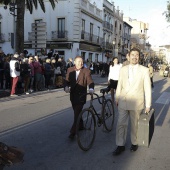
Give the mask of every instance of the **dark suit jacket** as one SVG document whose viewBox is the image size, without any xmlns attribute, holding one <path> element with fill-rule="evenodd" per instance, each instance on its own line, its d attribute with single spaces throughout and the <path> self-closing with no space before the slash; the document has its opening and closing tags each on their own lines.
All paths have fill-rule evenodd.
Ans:
<svg viewBox="0 0 170 170">
<path fill-rule="evenodd" d="M 83 96 L 81 95 L 87 93 L 87 86 L 89 86 L 89 88 L 93 88 L 94 90 L 94 83 L 92 79 L 91 74 L 89 69 L 83 67 L 80 71 L 79 75 L 76 81 L 76 74 L 75 67 L 71 67 L 69 68 L 68 68 L 64 85 L 64 89 L 66 86 L 70 87 L 70 100 L 72 103 L 73 104 L 81 104 L 86 102 L 86 96 Z"/>
</svg>

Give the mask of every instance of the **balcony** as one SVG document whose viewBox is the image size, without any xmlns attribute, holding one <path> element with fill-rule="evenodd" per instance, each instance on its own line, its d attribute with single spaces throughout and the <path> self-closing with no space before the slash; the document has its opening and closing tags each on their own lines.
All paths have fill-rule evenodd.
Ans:
<svg viewBox="0 0 170 170">
<path fill-rule="evenodd" d="M 5 41 L 5 34 L 0 33 L 0 43 L 6 42 Z"/>
<path fill-rule="evenodd" d="M 102 42 L 102 47 L 105 49 L 113 50 L 113 44 L 107 41 L 103 41 L 105 42 Z"/>
<path fill-rule="evenodd" d="M 103 27 L 104 27 L 112 31 L 113 31 L 113 25 L 106 21 L 103 22 Z"/>
<path fill-rule="evenodd" d="M 52 35 L 51 39 L 54 40 L 61 40 L 62 39 L 67 40 L 68 38 L 67 34 L 69 33 L 66 31 L 53 31 L 51 33 Z"/>
<path fill-rule="evenodd" d="M 102 41 L 102 38 L 98 36 L 88 33 L 84 31 L 82 31 L 81 34 L 81 40 L 82 40 L 93 43 L 100 45 Z"/>
<path fill-rule="evenodd" d="M 102 10 L 100 10 L 100 9 L 96 7 L 95 3 L 92 4 L 90 1 L 85 0 L 81 0 L 81 5 L 80 3 L 81 7 L 81 8 L 84 12 L 84 9 L 87 13 L 88 12 L 96 17 L 101 18 L 102 16 Z"/>
</svg>

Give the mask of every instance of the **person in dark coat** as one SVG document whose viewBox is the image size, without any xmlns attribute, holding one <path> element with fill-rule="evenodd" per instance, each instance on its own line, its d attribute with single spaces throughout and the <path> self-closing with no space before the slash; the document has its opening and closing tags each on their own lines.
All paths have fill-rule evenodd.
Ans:
<svg viewBox="0 0 170 170">
<path fill-rule="evenodd" d="M 20 66 L 21 70 L 21 74 L 20 74 L 24 83 L 24 92 L 25 94 L 29 94 L 28 88 L 29 86 L 31 75 L 31 68 L 29 64 L 28 63 L 28 58 L 24 58 L 23 61 L 23 62 Z"/>
<path fill-rule="evenodd" d="M 52 70 L 51 61 L 49 58 L 47 60 L 46 58 L 46 62 L 44 66 L 45 70 L 45 75 L 44 73 L 45 79 L 45 89 L 46 87 L 49 91 L 50 87 L 50 82 L 52 74 Z"/>
<path fill-rule="evenodd" d="M 92 79 L 90 71 L 88 68 L 84 68 L 83 65 L 83 60 L 81 56 L 76 56 L 74 62 L 75 66 L 73 67 L 68 68 L 64 85 L 64 89 L 66 93 L 70 92 L 70 99 L 74 113 L 74 121 L 72 126 L 70 130 L 70 133 L 69 138 L 73 139 L 76 133 L 76 123 L 79 115 L 82 110 L 84 105 L 86 102 L 86 98 L 85 94 L 83 97 L 82 95 L 87 93 L 87 85 L 89 88 L 89 93 L 93 93 L 94 91 L 94 83 Z M 79 126 L 80 129 L 83 128 L 83 120 Z"/>
<path fill-rule="evenodd" d="M 10 60 L 10 56 L 9 55 L 5 57 L 4 65 L 4 69 L 5 81 L 5 89 L 11 89 L 11 83 L 10 70 L 10 65 L 9 64 Z"/>
</svg>

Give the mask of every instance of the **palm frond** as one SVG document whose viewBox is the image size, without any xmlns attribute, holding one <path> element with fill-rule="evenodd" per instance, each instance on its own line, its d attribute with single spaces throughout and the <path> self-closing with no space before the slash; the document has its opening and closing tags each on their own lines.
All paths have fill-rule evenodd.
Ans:
<svg viewBox="0 0 170 170">
<path fill-rule="evenodd" d="M 40 4 L 41 8 L 45 14 L 45 8 L 44 1 L 42 0 L 38 0 L 39 4 Z"/>
<path fill-rule="evenodd" d="M 33 9 L 33 7 L 32 0 L 26 0 L 27 9 L 29 10 L 32 15 Z"/>
<path fill-rule="evenodd" d="M 0 4 L 8 5 L 11 1 L 12 0 L 0 0 Z"/>
<path fill-rule="evenodd" d="M 59 2 L 56 0 L 49 0 L 53 9 L 55 8 L 55 2 Z"/>
</svg>

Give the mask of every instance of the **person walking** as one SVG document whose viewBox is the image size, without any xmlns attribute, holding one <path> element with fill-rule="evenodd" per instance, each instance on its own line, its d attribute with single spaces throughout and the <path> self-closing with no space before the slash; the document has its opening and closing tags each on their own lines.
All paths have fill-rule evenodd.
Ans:
<svg viewBox="0 0 170 170">
<path fill-rule="evenodd" d="M 20 74 L 20 69 L 19 58 L 19 54 L 14 54 L 13 58 L 10 60 L 10 75 L 12 79 L 12 84 L 11 95 L 9 96 L 17 96 L 16 93 L 16 89 Z"/>
<path fill-rule="evenodd" d="M 87 92 L 87 85 L 89 88 L 89 93 L 93 93 L 94 91 L 94 83 L 92 79 L 90 71 L 88 68 L 84 68 L 83 65 L 83 60 L 81 56 L 76 56 L 74 60 L 74 62 L 75 66 L 73 67 L 68 68 L 64 85 L 64 89 L 66 93 L 70 92 L 70 99 L 74 113 L 74 121 L 72 126 L 70 130 L 70 134 L 68 138 L 73 139 L 76 133 L 76 123 L 79 115 L 82 110 L 84 105 L 86 102 L 86 96 L 82 94 L 86 94 Z M 79 124 L 79 129 L 82 129 L 83 127 L 83 122 L 82 120 L 80 126 Z"/>
<path fill-rule="evenodd" d="M 131 125 L 131 133 L 130 131 L 132 145 L 131 146 L 130 151 L 135 152 L 138 148 L 137 133 L 139 116 L 144 108 L 146 114 L 150 111 L 151 103 L 151 84 L 149 74 L 149 69 L 139 64 L 140 50 L 136 48 L 134 48 L 130 50 L 129 57 L 130 64 L 125 66 L 121 68 L 120 73 L 118 84 L 116 92 L 116 104 L 118 107 L 118 115 L 119 113 L 118 120 L 116 130 L 116 143 L 117 147 L 115 151 L 114 150 L 113 155 L 118 155 L 122 153 L 125 149 L 126 138 L 127 134 L 128 124 L 129 117 L 130 117 Z"/>
<path fill-rule="evenodd" d="M 51 59 L 47 58 L 46 61 L 45 66 L 44 64 L 45 70 L 45 75 L 44 73 L 45 77 L 45 89 L 46 87 L 49 91 L 50 89 L 51 82 L 50 84 L 51 81 L 52 72 L 52 70 L 53 72 L 51 64 Z"/>
<path fill-rule="evenodd" d="M 122 64 L 119 64 L 118 59 L 116 56 L 115 59 L 114 57 L 110 65 L 109 69 L 108 82 L 109 86 L 108 87 L 110 88 L 111 92 L 112 101 L 114 104 L 114 95 L 116 91 L 118 81 L 120 70 L 122 66 Z"/>
<path fill-rule="evenodd" d="M 3 89 L 4 83 L 4 53 L 1 49 L 0 52 L 0 89 L 4 90 Z"/>
<path fill-rule="evenodd" d="M 31 73 L 31 68 L 29 64 L 28 63 L 28 58 L 24 58 L 23 61 L 23 62 L 20 66 L 21 70 L 20 75 L 21 76 L 24 83 L 24 93 L 28 95 L 29 93 L 28 89 L 30 81 Z"/>
<path fill-rule="evenodd" d="M 150 75 L 151 87 L 154 88 L 153 81 L 153 68 L 151 64 L 152 63 L 148 63 L 148 66 Z"/>
<path fill-rule="evenodd" d="M 124 66 L 129 65 L 130 61 L 129 63 L 129 53 L 127 53 L 126 56 L 126 60 L 124 61 L 122 66 Z"/>
<path fill-rule="evenodd" d="M 11 83 L 10 68 L 10 63 L 9 65 L 10 61 L 10 56 L 9 55 L 5 57 L 4 64 L 4 68 L 5 82 L 5 89 L 7 90 L 11 89 Z"/>
</svg>

